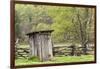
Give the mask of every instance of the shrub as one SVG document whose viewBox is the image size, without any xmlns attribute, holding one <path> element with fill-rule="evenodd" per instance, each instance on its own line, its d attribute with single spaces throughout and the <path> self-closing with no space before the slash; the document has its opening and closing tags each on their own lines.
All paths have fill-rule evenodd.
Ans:
<svg viewBox="0 0 100 69">
<path fill-rule="evenodd" d="M 35 62 L 40 61 L 38 57 L 36 56 L 32 56 L 28 58 L 28 60 L 35 61 Z"/>
</svg>

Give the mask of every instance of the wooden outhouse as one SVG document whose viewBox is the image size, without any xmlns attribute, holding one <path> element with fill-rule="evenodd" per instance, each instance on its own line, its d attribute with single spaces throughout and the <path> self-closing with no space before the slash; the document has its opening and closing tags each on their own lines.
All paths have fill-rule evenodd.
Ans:
<svg viewBox="0 0 100 69">
<path fill-rule="evenodd" d="M 46 61 L 50 60 L 53 56 L 53 51 L 52 50 L 53 46 L 51 38 L 51 33 L 54 31 L 52 30 L 46 30 L 42 31 L 37 31 L 26 34 L 29 36 L 30 52 L 31 56 L 35 56 L 39 57 L 40 61 Z"/>
</svg>

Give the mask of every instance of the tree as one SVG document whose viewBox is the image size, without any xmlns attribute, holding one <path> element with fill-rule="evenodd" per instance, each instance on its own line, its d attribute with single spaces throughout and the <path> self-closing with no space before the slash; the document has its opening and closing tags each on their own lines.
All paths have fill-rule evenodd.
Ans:
<svg viewBox="0 0 100 69">
<path fill-rule="evenodd" d="M 87 45 L 89 41 L 89 33 L 88 32 L 92 29 L 89 29 L 90 24 L 91 26 L 92 18 L 92 14 L 93 10 L 90 8 L 85 8 L 79 9 L 81 8 L 78 9 L 74 8 L 73 10 L 75 14 L 72 19 L 72 22 L 74 26 L 73 26 L 77 37 L 78 37 L 81 44 L 83 48 L 83 54 L 87 54 Z M 92 11 L 91 12 L 91 10 L 92 10 Z"/>
<path fill-rule="evenodd" d="M 36 31 L 36 30 L 40 30 L 42 28 L 39 26 L 42 22 L 42 24 L 47 26 L 52 24 L 53 23 L 52 19 L 48 14 L 47 16 L 47 11 L 43 9 L 45 9 L 45 7 L 43 6 L 31 5 L 17 4 L 16 3 L 15 10 L 15 28 L 16 32 L 15 30 L 16 35 L 16 39 L 20 39 L 20 43 L 27 43 L 28 42 L 25 34 L 29 32 Z M 47 29 L 46 27 L 45 30 Z M 42 27 L 43 29 L 43 26 Z"/>
<path fill-rule="evenodd" d="M 70 7 L 54 6 L 34 5 L 30 5 L 16 4 L 15 9 L 16 10 L 15 15 L 16 13 L 15 18 L 15 23 L 16 33 L 16 37 L 20 39 L 22 41 L 20 42 L 26 43 L 28 42 L 25 34 L 29 32 L 37 31 L 42 30 L 47 30 L 52 29 L 55 31 L 52 34 L 52 36 L 54 43 L 65 43 L 63 42 L 70 43 L 78 43 L 82 45 L 82 47 L 86 47 L 86 45 L 91 41 L 89 40 L 94 40 L 92 39 L 91 38 L 92 34 L 93 36 L 94 30 L 93 32 L 94 28 L 94 21 L 93 17 L 94 11 L 92 8 L 86 8 Z"/>
</svg>

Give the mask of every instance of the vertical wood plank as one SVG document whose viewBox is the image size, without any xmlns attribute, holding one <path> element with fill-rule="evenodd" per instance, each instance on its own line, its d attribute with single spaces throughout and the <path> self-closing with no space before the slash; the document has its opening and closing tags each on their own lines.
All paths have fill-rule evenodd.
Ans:
<svg viewBox="0 0 100 69">
<path fill-rule="evenodd" d="M 49 38 L 48 41 L 48 47 L 49 51 L 48 49 L 50 55 L 49 58 L 51 59 L 53 56 L 52 46 L 53 48 L 52 44 L 53 46 L 50 34 L 48 37 Z"/>
<path fill-rule="evenodd" d="M 36 33 L 34 36 L 34 56 L 37 56 L 37 52 L 38 42 L 38 38 L 37 40 L 38 35 Z"/>
<path fill-rule="evenodd" d="M 30 36 L 29 40 L 30 46 L 30 56 L 34 56 L 34 48 L 35 50 L 34 45 L 34 36 Z"/>
<path fill-rule="evenodd" d="M 41 62 L 42 60 L 42 53 L 41 50 L 42 52 L 41 47 L 42 49 L 41 40 L 41 35 L 39 35 L 38 38 L 38 55 Z"/>
</svg>

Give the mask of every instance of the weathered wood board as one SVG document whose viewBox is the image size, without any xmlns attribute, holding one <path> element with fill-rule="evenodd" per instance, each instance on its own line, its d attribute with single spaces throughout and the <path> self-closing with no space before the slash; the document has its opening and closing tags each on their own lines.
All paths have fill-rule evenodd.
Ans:
<svg viewBox="0 0 100 69">
<path fill-rule="evenodd" d="M 26 35 L 29 35 L 30 51 L 30 56 L 35 56 L 40 57 L 38 58 L 42 61 L 46 61 L 50 60 L 53 56 L 52 46 L 53 48 L 52 44 L 53 46 L 51 38 L 51 32 L 54 30 L 50 30 L 48 31 L 41 31 L 29 33 Z"/>
</svg>

